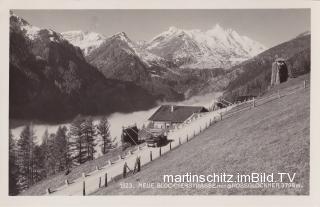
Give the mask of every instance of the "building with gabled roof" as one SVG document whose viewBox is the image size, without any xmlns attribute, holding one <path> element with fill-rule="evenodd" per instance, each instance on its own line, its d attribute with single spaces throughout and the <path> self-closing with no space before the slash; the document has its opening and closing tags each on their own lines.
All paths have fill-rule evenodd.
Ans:
<svg viewBox="0 0 320 207">
<path fill-rule="evenodd" d="M 205 107 L 199 106 L 189 106 L 169 105 L 163 105 L 158 108 L 158 109 L 149 119 L 154 128 L 159 128 L 166 129 L 171 127 L 175 127 L 178 124 L 184 123 L 194 116 L 208 111 Z"/>
</svg>

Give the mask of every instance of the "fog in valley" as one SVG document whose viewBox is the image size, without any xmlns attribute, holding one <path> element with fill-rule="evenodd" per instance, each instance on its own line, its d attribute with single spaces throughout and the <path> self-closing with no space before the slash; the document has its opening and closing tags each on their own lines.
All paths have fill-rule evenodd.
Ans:
<svg viewBox="0 0 320 207">
<path fill-rule="evenodd" d="M 181 105 L 198 106 L 210 107 L 213 103 L 216 98 L 222 94 L 220 93 L 212 93 L 208 94 L 199 96 L 195 96 L 187 100 L 180 102 L 173 102 L 159 103 L 158 106 L 148 110 L 132 112 L 133 113 L 118 113 L 118 112 L 110 114 L 108 117 L 110 124 L 110 133 L 112 137 L 116 137 L 116 141 L 120 144 L 121 136 L 121 130 L 123 126 L 127 126 L 137 124 L 138 128 L 141 128 L 143 124 L 147 124 L 149 117 L 157 110 L 160 105 L 167 104 Z M 64 124 L 57 124 L 53 125 L 43 124 L 33 124 L 33 128 L 36 136 L 36 143 L 41 145 L 43 135 L 46 129 L 50 133 L 55 133 L 59 126 L 65 126 L 69 127 L 70 123 Z M 24 126 L 20 126 L 12 129 L 11 128 L 14 139 L 18 139 L 22 130 L 23 130 Z M 93 117 L 94 125 L 98 123 L 100 117 L 96 116 L 98 117 Z"/>
</svg>

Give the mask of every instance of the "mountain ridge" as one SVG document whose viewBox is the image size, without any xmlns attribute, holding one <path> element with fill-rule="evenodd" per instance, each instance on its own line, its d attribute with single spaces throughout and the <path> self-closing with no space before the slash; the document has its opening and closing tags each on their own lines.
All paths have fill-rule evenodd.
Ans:
<svg viewBox="0 0 320 207">
<path fill-rule="evenodd" d="M 137 110 L 147 109 L 155 105 L 157 98 L 144 89 L 131 82 L 107 79 L 93 66 L 87 63 L 79 47 L 75 47 L 53 30 L 41 29 L 34 30 L 34 27 L 21 18 L 11 14 L 10 19 L 10 56 L 9 75 L 10 73 L 9 86 L 10 90 L 9 97 L 9 113 L 10 118 L 21 119 L 39 119 L 43 121 L 59 121 L 73 118 L 78 114 L 89 115 L 108 114 L 117 111 L 127 112 Z M 33 32 L 31 36 L 27 29 L 31 28 Z"/>
<path fill-rule="evenodd" d="M 202 31 L 197 29 L 189 30 L 185 30 L 172 26 L 167 30 L 157 35 L 149 41 L 131 41 L 136 48 L 139 48 L 140 52 L 148 54 L 149 58 L 158 59 L 155 63 L 161 63 L 170 61 L 171 65 L 175 65 L 176 67 L 201 69 L 206 68 L 227 68 L 247 59 L 251 58 L 267 48 L 260 43 L 245 36 L 241 36 L 235 31 L 231 29 L 224 29 L 218 24 L 211 29 L 206 31 Z M 91 45 L 84 39 L 84 43 L 73 41 L 76 37 L 73 38 L 65 34 L 71 34 L 71 32 L 63 32 L 62 35 L 78 46 L 84 51 L 91 47 L 95 44 L 93 50 L 102 45 L 102 42 L 114 36 L 108 37 L 103 37 L 103 41 L 99 42 L 99 44 L 91 43 Z M 114 35 L 122 34 L 121 33 L 125 34 L 123 31 Z M 85 55 L 89 55 L 90 53 L 85 52 Z"/>
</svg>

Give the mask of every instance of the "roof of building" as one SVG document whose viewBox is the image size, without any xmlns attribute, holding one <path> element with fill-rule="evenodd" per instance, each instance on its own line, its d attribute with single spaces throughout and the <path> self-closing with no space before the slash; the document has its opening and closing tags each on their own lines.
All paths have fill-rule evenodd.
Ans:
<svg viewBox="0 0 320 207">
<path fill-rule="evenodd" d="M 194 113 L 204 112 L 208 112 L 209 111 L 205 108 L 201 106 L 186 106 L 168 105 L 163 105 L 148 119 L 151 121 L 166 121 L 180 123 L 184 122 L 184 121 Z M 171 111 L 171 107 L 173 106 L 173 111 Z"/>
</svg>

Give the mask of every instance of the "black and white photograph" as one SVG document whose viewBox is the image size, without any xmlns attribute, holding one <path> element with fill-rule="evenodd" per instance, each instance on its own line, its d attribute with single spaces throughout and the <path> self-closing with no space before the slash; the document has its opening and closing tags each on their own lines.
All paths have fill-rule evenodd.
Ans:
<svg viewBox="0 0 320 207">
<path fill-rule="evenodd" d="M 49 197 L 74 196 L 93 196 L 97 199 L 104 197 L 121 196 L 204 196 L 214 197 L 219 196 L 297 196 L 307 197 L 311 195 L 310 164 L 310 129 L 311 75 L 316 68 L 311 68 L 311 51 L 313 32 L 311 28 L 311 17 L 312 9 L 308 7 L 291 8 L 289 4 L 287 8 L 229 8 L 157 9 L 129 8 L 125 9 L 97 8 L 33 9 L 11 8 L 7 10 L 8 42 L 8 120 L 6 152 L 8 157 L 6 178 L 9 182 L 2 184 L 10 198 L 36 196 Z"/>
</svg>

